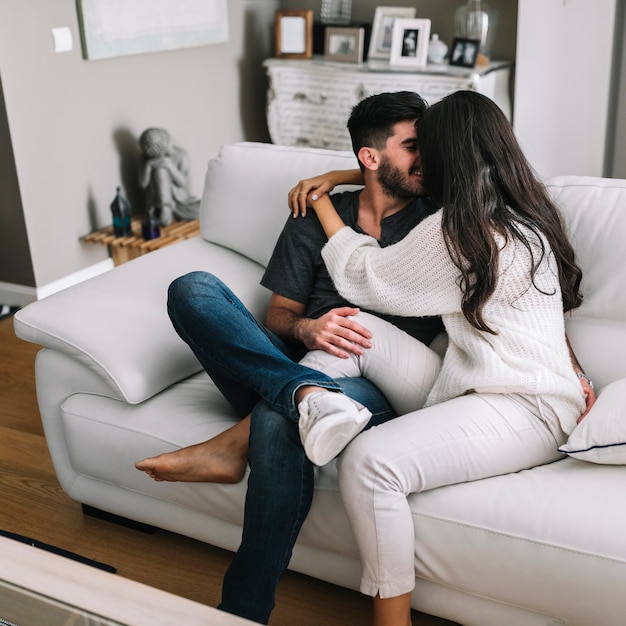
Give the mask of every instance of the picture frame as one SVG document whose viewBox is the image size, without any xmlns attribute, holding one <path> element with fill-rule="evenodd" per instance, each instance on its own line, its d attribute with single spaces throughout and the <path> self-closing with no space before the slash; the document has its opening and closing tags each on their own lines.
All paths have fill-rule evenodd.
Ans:
<svg viewBox="0 0 626 626">
<path fill-rule="evenodd" d="M 307 10 L 276 10 L 275 15 L 275 57 L 285 59 L 312 59 L 313 43 L 313 9 Z"/>
<path fill-rule="evenodd" d="M 403 18 L 407 19 L 415 17 L 416 11 L 415 7 L 401 7 L 381 6 L 376 8 L 372 27 L 372 31 L 368 51 L 368 60 L 389 60 L 390 58 L 392 36 L 394 20 Z"/>
<path fill-rule="evenodd" d="M 417 68 L 426 66 L 427 62 L 429 39 L 430 39 L 431 19 L 396 19 L 393 24 L 392 43 L 390 55 L 390 65 L 394 66 L 413 67 Z"/>
<path fill-rule="evenodd" d="M 363 59 L 363 54 L 365 33 L 364 28 L 344 27 L 326 27 L 325 32 L 325 42 L 324 57 L 326 61 L 352 63 L 361 63 Z"/>
<path fill-rule="evenodd" d="M 475 67 L 478 56 L 480 45 L 480 39 L 474 39 L 455 37 L 451 49 L 449 60 L 449 65 L 454 66 L 469 68 Z"/>
<path fill-rule="evenodd" d="M 229 41 L 228 0 L 184 0 L 174 3 L 169 0 L 124 0 L 76 0 L 83 58 L 87 60 L 105 60 L 122 56 L 169 51 L 193 47 L 225 43 Z"/>
</svg>

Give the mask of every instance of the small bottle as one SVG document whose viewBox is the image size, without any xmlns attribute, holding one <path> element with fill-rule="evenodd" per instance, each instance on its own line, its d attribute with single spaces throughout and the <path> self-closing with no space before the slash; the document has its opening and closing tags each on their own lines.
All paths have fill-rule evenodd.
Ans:
<svg viewBox="0 0 626 626">
<path fill-rule="evenodd" d="M 142 222 L 142 236 L 144 240 L 150 240 L 158 238 L 160 235 L 160 224 L 159 220 L 154 213 L 155 212 L 151 210 L 146 218 Z"/>
<path fill-rule="evenodd" d="M 448 46 L 444 42 L 440 40 L 438 34 L 433 34 L 429 43 L 428 50 L 428 62 L 435 64 L 440 64 L 444 63 L 448 50 Z"/>
<path fill-rule="evenodd" d="M 130 211 L 130 207 L 127 201 L 121 194 L 120 187 L 117 187 L 116 197 L 110 206 L 113 218 L 113 232 L 116 237 L 122 237 L 132 235 Z"/>
</svg>

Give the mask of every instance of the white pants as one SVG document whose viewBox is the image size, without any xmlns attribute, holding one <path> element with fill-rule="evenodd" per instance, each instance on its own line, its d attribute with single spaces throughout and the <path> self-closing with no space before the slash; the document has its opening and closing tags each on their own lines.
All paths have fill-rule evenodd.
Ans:
<svg viewBox="0 0 626 626">
<path fill-rule="evenodd" d="M 308 353 L 300 362 L 308 367 L 321 371 L 334 378 L 363 376 L 375 384 L 385 396 L 398 415 L 413 411 L 423 406 L 441 367 L 441 357 L 421 342 L 384 320 L 371 314 L 361 312 L 352 318 L 372 332 L 372 347 L 364 350 L 363 356 L 352 355 L 347 359 L 339 358 L 321 350 L 315 350 Z"/>
<path fill-rule="evenodd" d="M 413 519 L 407 498 L 408 494 L 448 485 L 517 471 L 554 461 L 563 456 L 556 450 L 566 439 L 550 406 L 536 396 L 493 394 L 469 394 L 397 418 L 362 433 L 344 450 L 339 460 L 339 481 L 342 498 L 359 547 L 363 567 L 361 591 L 369 596 L 393 597 L 412 591 L 415 584 L 414 554 L 415 550 Z"/>
</svg>

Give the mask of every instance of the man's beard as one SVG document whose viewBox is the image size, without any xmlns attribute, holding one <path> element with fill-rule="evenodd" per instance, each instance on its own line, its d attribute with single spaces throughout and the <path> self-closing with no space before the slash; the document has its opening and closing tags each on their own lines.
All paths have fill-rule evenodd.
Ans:
<svg viewBox="0 0 626 626">
<path fill-rule="evenodd" d="M 378 170 L 378 180 L 385 194 L 393 198 L 410 199 L 422 194 L 422 190 L 421 184 L 416 181 L 412 181 L 409 177 L 412 171 L 406 176 L 385 157 L 383 157 Z"/>
</svg>

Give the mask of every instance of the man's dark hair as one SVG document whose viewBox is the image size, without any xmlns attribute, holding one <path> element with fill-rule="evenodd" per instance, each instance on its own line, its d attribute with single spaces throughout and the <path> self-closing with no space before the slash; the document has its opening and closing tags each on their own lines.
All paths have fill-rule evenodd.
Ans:
<svg viewBox="0 0 626 626">
<path fill-rule="evenodd" d="M 362 147 L 371 147 L 377 149 L 383 149 L 387 140 L 393 133 L 393 127 L 396 123 L 411 120 L 420 120 L 429 104 L 416 93 L 408 91 L 400 91 L 398 92 L 387 92 L 369 96 L 358 103 L 353 109 L 349 118 L 347 125 L 351 138 L 353 150 L 356 156 Z"/>
</svg>

